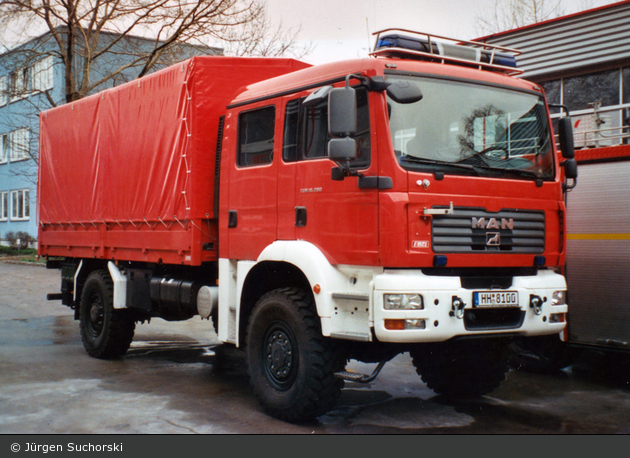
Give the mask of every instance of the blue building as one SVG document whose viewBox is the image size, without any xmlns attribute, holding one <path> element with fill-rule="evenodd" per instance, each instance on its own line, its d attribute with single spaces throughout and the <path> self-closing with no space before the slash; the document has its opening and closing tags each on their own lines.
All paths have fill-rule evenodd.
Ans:
<svg viewBox="0 0 630 458">
<path fill-rule="evenodd" d="M 39 112 L 65 103 L 64 67 L 56 44 L 51 33 L 47 33 L 0 55 L 0 244 L 8 244 L 7 234 L 26 234 L 33 239 L 32 246 L 37 236 L 38 219 L 36 214 L 37 190 Z M 135 78 L 144 62 L 132 63 L 137 59 L 138 51 L 154 49 L 155 41 L 138 37 L 125 37 L 106 53 L 93 61 L 90 76 L 91 81 L 100 83 L 88 93 L 94 93 L 123 83 Z M 158 70 L 174 63 L 196 55 L 222 55 L 222 49 L 178 44 L 165 53 L 152 71 Z M 79 42 L 74 64 L 77 79 L 82 68 L 81 46 Z M 99 41 L 104 46 L 120 37 L 116 35 L 103 33 Z M 120 72 L 115 71 L 125 65 L 131 65 Z"/>
</svg>

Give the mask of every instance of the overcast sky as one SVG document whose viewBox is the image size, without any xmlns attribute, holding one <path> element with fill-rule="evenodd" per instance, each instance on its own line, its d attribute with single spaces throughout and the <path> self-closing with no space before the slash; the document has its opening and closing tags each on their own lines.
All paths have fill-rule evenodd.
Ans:
<svg viewBox="0 0 630 458">
<path fill-rule="evenodd" d="M 414 30 L 460 39 L 471 39 L 480 36 L 479 29 L 476 25 L 476 18 L 483 9 L 494 9 L 495 0 L 267 0 L 269 16 L 275 20 L 281 20 L 285 28 L 301 27 L 300 40 L 313 43 L 316 47 L 312 54 L 302 59 L 310 63 L 316 64 L 360 57 L 366 57 L 374 42 L 372 32 L 393 27 Z M 582 2 L 577 0 L 562 0 L 567 13 L 574 13 Z M 593 0 L 589 2 L 595 7 L 615 3 L 619 1 Z"/>
</svg>

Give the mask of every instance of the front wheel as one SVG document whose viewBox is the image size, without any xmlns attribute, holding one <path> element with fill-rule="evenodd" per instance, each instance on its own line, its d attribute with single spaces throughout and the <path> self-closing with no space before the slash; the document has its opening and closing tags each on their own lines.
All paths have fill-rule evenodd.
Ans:
<svg viewBox="0 0 630 458">
<path fill-rule="evenodd" d="M 128 349 L 132 341 L 135 329 L 135 321 L 127 309 L 113 310 L 113 283 L 107 271 L 99 270 L 91 273 L 87 278 L 81 295 L 80 308 L 80 330 L 83 343 L 88 354 L 94 357 L 104 359 L 122 356 Z"/>
<path fill-rule="evenodd" d="M 552 374 L 572 364 L 577 357 L 578 352 L 561 340 L 558 334 L 550 335 L 530 337 L 522 337 L 516 338 L 510 347 L 510 364 L 515 369 L 528 372 L 547 374 Z"/>
<path fill-rule="evenodd" d="M 449 397 L 476 397 L 489 393 L 499 386 L 504 380 L 509 369 L 508 356 L 509 340 L 498 338 L 479 338 L 418 345 L 409 351 L 417 372 L 430 389 L 439 394 Z"/>
<path fill-rule="evenodd" d="M 345 359 L 334 341 L 322 336 L 320 324 L 311 302 L 302 291 L 294 288 L 285 288 L 272 291 L 264 295 L 257 303 L 249 319 L 247 337 L 247 358 L 250 383 L 255 394 L 259 401 L 270 415 L 283 421 L 296 422 L 308 420 L 326 413 L 335 405 L 341 393 L 343 381 L 335 377 L 334 373 L 344 369 Z"/>
</svg>

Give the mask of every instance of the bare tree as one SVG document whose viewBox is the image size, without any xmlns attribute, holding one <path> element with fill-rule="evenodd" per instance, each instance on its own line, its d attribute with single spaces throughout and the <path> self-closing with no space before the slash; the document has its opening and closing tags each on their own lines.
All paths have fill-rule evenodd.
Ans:
<svg viewBox="0 0 630 458">
<path fill-rule="evenodd" d="M 513 29 L 540 22 L 562 16 L 571 12 L 584 10 L 589 8 L 593 5 L 593 0 L 586 0 L 572 1 L 570 11 L 565 7 L 565 3 L 561 0 L 494 0 L 494 6 L 485 10 L 480 14 L 476 16 L 477 33 L 481 35 L 494 33 Z"/>
<path fill-rule="evenodd" d="M 117 78 L 129 78 L 129 70 L 133 69 L 135 77 L 143 76 L 161 63 L 175 47 L 185 43 L 191 46 L 209 47 L 213 43 L 226 41 L 240 50 L 267 55 L 277 55 L 295 48 L 296 32 L 283 32 L 280 26 L 272 34 L 263 0 L 7 0 L 0 1 L 0 30 L 6 31 L 1 39 L 32 43 L 27 48 L 19 47 L 11 51 L 24 62 L 40 60 L 42 53 L 54 56 L 64 64 L 65 103 L 77 100 Z M 109 71 L 97 74 L 93 71 L 96 64 L 105 59 L 119 64 L 109 66 Z M 136 37 L 144 37 L 152 40 L 152 46 L 136 46 Z M 43 41 L 52 39 L 54 46 L 39 46 L 31 41 L 35 38 Z M 112 59 L 116 56 L 124 55 L 125 59 Z"/>
<path fill-rule="evenodd" d="M 281 22 L 274 27 L 266 14 L 255 20 L 234 29 L 224 36 L 225 45 L 225 55 L 267 57 L 288 56 L 299 59 L 311 53 L 315 47 L 310 43 L 298 46 L 297 41 L 301 28 L 295 29 L 284 29 Z M 242 37 L 249 37 L 244 41 Z"/>
<path fill-rule="evenodd" d="M 38 158 L 38 115 L 40 111 L 83 98 L 91 93 L 129 81 L 193 55 L 223 53 L 223 47 L 227 48 L 226 54 L 272 57 L 286 55 L 301 57 L 310 51 L 308 46 L 299 47 L 296 43 L 299 30 L 284 30 L 281 24 L 274 28 L 267 15 L 264 0 L 0 0 L 0 49 L 5 49 L 0 62 L 0 106 L 4 116 L 0 116 L 0 131 L 1 137 L 0 163 L 7 160 L 12 163 L 6 172 L 36 183 Z M 63 66 L 63 89 L 53 91 L 53 66 Z"/>
</svg>

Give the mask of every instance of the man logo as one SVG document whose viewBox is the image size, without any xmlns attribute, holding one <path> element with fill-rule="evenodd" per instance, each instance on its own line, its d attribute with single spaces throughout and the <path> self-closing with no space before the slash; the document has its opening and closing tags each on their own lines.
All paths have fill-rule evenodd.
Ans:
<svg viewBox="0 0 630 458">
<path fill-rule="evenodd" d="M 476 217 L 472 217 L 472 229 L 484 229 L 488 230 L 492 229 L 497 230 L 507 230 L 505 229 L 514 230 L 514 218 L 501 218 L 500 225 L 497 218 L 491 218 L 487 219 L 484 217 L 478 218 Z"/>
<path fill-rule="evenodd" d="M 500 246 L 501 242 L 500 235 L 500 233 L 496 232 L 490 232 L 486 233 L 486 246 Z"/>
</svg>

